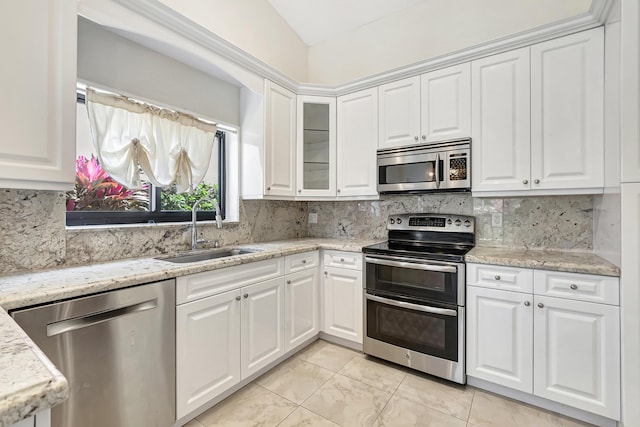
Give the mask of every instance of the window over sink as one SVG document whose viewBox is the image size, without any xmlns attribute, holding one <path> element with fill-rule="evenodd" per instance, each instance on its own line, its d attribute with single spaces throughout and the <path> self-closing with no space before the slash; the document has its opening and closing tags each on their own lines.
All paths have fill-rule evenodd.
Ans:
<svg viewBox="0 0 640 427">
<path fill-rule="evenodd" d="M 210 165 L 202 182 L 189 193 L 177 193 L 175 183 L 164 188 L 152 184 L 141 170 L 142 187 L 135 189 L 126 187 L 115 180 L 101 167 L 92 139 L 89 120 L 83 94 L 78 93 L 76 120 L 76 176 L 74 188 L 66 194 L 66 222 L 68 226 L 176 222 L 191 221 L 191 208 L 196 200 L 204 198 L 217 199 L 223 219 L 235 219 L 237 214 L 228 210 L 237 210 L 237 203 L 229 202 L 230 198 L 237 198 L 237 167 L 231 161 L 237 157 L 237 135 L 225 129 L 218 128 L 212 150 Z M 214 220 L 213 203 L 203 201 L 198 210 L 200 220 Z"/>
</svg>

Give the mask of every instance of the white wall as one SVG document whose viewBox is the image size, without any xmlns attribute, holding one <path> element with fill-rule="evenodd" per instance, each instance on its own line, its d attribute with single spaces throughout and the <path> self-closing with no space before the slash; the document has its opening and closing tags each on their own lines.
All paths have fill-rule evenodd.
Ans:
<svg viewBox="0 0 640 427">
<path fill-rule="evenodd" d="M 296 81 L 307 81 L 307 47 L 281 16 L 277 14 L 267 0 L 159 0 L 163 3 L 198 24 L 221 37 L 278 70 Z"/>
<path fill-rule="evenodd" d="M 78 19 L 78 79 L 88 81 L 106 89 L 116 90 L 124 95 L 137 96 L 146 100 L 215 120 L 226 124 L 238 126 L 240 122 L 240 91 L 238 87 L 156 52 L 107 30 L 96 24 L 83 18 Z"/>
<path fill-rule="evenodd" d="M 463 48 L 586 12 L 591 4 L 590 0 L 449 0 L 421 2 L 415 6 L 309 48 L 309 83 L 341 84 L 365 76 L 414 63 Z"/>
</svg>

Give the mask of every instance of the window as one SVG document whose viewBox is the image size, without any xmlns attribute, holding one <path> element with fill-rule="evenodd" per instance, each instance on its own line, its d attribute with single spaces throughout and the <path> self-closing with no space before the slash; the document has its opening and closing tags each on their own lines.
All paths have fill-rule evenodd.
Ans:
<svg viewBox="0 0 640 427">
<path fill-rule="evenodd" d="M 191 208 L 195 201 L 204 197 L 218 200 L 222 217 L 225 218 L 227 203 L 227 170 L 227 134 L 222 130 L 217 131 L 210 165 L 206 175 L 201 184 L 190 194 L 186 193 L 176 194 L 175 185 L 164 189 L 153 185 L 143 178 L 143 189 L 129 189 L 116 182 L 100 167 L 91 138 L 88 118 L 83 96 L 79 94 L 77 106 L 76 159 L 76 180 L 74 190 L 67 192 L 67 225 L 86 225 L 177 222 L 191 220 Z M 203 202 L 199 208 L 198 219 L 214 220 L 213 203 Z"/>
</svg>

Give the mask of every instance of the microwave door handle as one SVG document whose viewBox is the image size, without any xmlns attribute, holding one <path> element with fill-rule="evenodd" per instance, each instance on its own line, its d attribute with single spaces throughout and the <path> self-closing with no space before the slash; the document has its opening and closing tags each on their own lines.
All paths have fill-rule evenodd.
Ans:
<svg viewBox="0 0 640 427">
<path fill-rule="evenodd" d="M 407 262 L 392 260 L 385 260 L 377 258 L 365 257 L 365 261 L 366 263 L 382 265 L 393 267 L 397 267 L 418 270 L 431 271 L 447 273 L 456 273 L 458 269 L 454 266 L 442 265 L 436 265 L 424 263 L 419 263 Z"/>
<path fill-rule="evenodd" d="M 393 300 L 369 294 L 366 294 L 366 299 L 369 300 L 397 307 L 402 308 L 429 313 L 443 315 L 453 317 L 457 316 L 457 311 L 450 309 L 446 309 L 428 306 Z"/>
<path fill-rule="evenodd" d="M 435 171 L 435 175 L 436 187 L 439 188 L 440 188 L 440 156 L 438 152 L 436 155 Z"/>
</svg>

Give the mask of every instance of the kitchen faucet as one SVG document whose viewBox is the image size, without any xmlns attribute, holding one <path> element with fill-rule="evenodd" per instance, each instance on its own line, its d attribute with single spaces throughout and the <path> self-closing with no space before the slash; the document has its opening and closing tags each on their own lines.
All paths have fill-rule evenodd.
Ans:
<svg viewBox="0 0 640 427">
<path fill-rule="evenodd" d="M 197 248 L 198 243 L 204 243 L 208 241 L 204 240 L 197 240 L 197 209 L 199 205 L 203 202 L 208 202 L 212 203 L 215 211 L 215 216 L 216 226 L 218 229 L 222 229 L 222 219 L 220 213 L 220 208 L 217 199 L 202 198 L 195 202 L 192 208 L 192 225 L 191 223 L 192 233 L 192 250 L 198 249 Z M 219 243 L 218 240 L 215 240 L 214 247 L 219 247 Z"/>
</svg>

